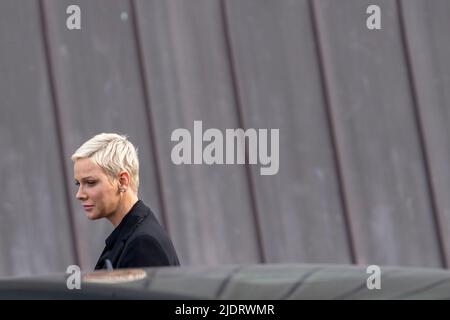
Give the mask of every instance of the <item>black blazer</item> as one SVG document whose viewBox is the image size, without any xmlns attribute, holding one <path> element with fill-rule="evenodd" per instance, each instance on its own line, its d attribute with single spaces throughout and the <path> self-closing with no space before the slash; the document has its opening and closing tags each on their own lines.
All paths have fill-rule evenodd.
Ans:
<svg viewBox="0 0 450 320">
<path fill-rule="evenodd" d="M 140 199 L 131 209 L 128 213 L 105 241 L 106 245 L 95 267 L 95 270 L 107 268 L 107 258 L 111 263 L 113 268 L 151 267 L 154 266 L 175 266 L 179 265 L 179 261 L 173 245 L 167 234 L 158 222 L 150 209 Z"/>
</svg>

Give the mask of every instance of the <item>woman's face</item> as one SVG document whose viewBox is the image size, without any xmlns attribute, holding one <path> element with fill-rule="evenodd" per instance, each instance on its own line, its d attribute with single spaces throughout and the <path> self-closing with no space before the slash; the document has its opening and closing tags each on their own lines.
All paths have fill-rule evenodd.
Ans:
<svg viewBox="0 0 450 320">
<path fill-rule="evenodd" d="M 74 161 L 74 174 L 75 182 L 78 187 L 76 198 L 81 201 L 87 217 L 92 220 L 111 217 L 117 210 L 120 198 L 117 181 L 111 181 L 100 167 L 89 159 L 84 158 Z"/>
</svg>

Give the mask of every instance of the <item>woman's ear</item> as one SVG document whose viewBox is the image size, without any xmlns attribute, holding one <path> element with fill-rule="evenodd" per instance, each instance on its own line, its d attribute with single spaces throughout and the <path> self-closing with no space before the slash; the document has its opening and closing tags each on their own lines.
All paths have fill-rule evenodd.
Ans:
<svg viewBox="0 0 450 320">
<path fill-rule="evenodd" d="M 118 179 L 119 185 L 119 191 L 121 192 L 125 192 L 129 186 L 130 178 L 128 172 L 124 171 L 120 172 L 119 175 Z"/>
</svg>

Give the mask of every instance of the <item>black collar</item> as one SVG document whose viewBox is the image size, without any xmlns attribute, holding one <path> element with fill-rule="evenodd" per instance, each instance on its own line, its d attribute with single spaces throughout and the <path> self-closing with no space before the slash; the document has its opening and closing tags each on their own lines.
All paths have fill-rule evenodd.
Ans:
<svg viewBox="0 0 450 320">
<path fill-rule="evenodd" d="M 145 204 L 139 199 L 133 206 L 128 213 L 124 216 L 122 220 L 119 224 L 112 232 L 105 241 L 106 246 L 108 249 L 113 248 L 119 238 L 127 238 L 134 230 L 138 223 L 140 223 L 148 214 Z"/>
</svg>

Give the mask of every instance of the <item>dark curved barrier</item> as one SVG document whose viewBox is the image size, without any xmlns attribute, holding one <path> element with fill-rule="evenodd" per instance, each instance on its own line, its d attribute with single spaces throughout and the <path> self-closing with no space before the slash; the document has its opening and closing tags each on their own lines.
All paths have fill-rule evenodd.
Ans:
<svg viewBox="0 0 450 320">
<path fill-rule="evenodd" d="M 450 271 L 439 269 L 396 267 L 380 267 L 380 289 L 368 289 L 367 280 L 371 275 L 364 266 L 335 265 L 269 264 L 267 265 L 242 265 L 207 267 L 196 267 L 132 269 L 117 270 L 110 272 L 100 272 L 86 273 L 82 275 L 81 288 L 69 290 L 66 284 L 69 274 L 58 274 L 39 277 L 0 279 L 0 299 L 233 299 L 277 299 L 450 299 Z M 133 273 L 140 275 L 133 279 Z"/>
</svg>

